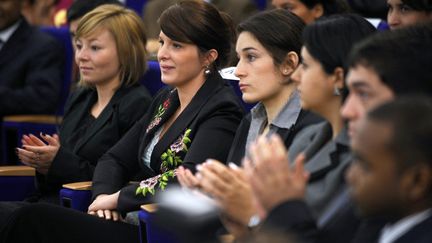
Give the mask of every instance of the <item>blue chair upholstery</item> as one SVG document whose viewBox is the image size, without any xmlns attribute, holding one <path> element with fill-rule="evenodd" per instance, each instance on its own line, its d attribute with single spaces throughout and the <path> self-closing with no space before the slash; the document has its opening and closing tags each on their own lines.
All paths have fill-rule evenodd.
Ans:
<svg viewBox="0 0 432 243">
<path fill-rule="evenodd" d="M 63 45 L 66 54 L 65 67 L 59 104 L 56 113 L 49 117 L 36 115 L 26 116 L 27 115 L 4 117 L 4 118 L 1 124 L 1 132 L 2 136 L 0 140 L 2 144 L 2 160 L 3 164 L 7 162 L 13 164 L 17 162 L 17 158 L 14 154 L 14 147 L 19 147 L 22 145 L 20 139 L 22 135 L 30 133 L 37 134 L 41 132 L 49 134 L 57 133 L 57 127 L 60 122 L 60 117 L 63 113 L 64 105 L 69 94 L 71 84 L 72 74 L 73 50 L 69 30 L 65 27 L 60 28 L 50 27 L 44 27 L 40 29 L 54 37 Z"/>
<path fill-rule="evenodd" d="M 34 177 L 35 171 L 33 168 L 25 166 L 0 166 L 0 201 L 20 201 L 26 198 L 32 194 L 35 190 Z"/>
<path fill-rule="evenodd" d="M 161 73 L 159 63 L 156 61 L 148 61 L 148 69 L 147 71 L 140 80 L 140 83 L 146 87 L 152 96 L 154 96 L 161 88 L 165 86 L 165 85 L 161 80 Z"/>
<path fill-rule="evenodd" d="M 126 0 L 125 5 L 128 8 L 133 10 L 140 16 L 142 15 L 143 9 L 145 5 L 147 2 L 147 0 Z"/>
<path fill-rule="evenodd" d="M 259 10 L 265 10 L 267 7 L 267 0 L 254 0 L 256 5 Z"/>
<path fill-rule="evenodd" d="M 138 213 L 139 221 L 139 225 L 141 234 L 140 235 L 140 242 L 143 243 L 147 242 L 148 243 L 177 243 L 180 241 L 175 239 L 174 235 L 170 234 L 165 230 L 158 227 L 154 222 L 154 206 L 150 205 L 146 205 L 142 207 L 142 210 Z"/>
<path fill-rule="evenodd" d="M 64 47 L 66 60 L 65 61 L 65 67 L 61 92 L 61 99 L 57 111 L 57 115 L 63 115 L 64 111 L 64 106 L 69 94 L 72 80 L 72 73 L 74 58 L 74 52 L 71 40 L 69 29 L 66 27 L 62 27 L 58 28 L 54 27 L 42 27 L 41 30 L 51 35 L 57 39 Z"/>
<path fill-rule="evenodd" d="M 65 207 L 70 208 L 84 212 L 87 212 L 88 207 L 91 202 L 91 182 L 79 182 L 75 183 L 64 184 L 59 193 L 60 199 L 60 204 Z"/>
</svg>

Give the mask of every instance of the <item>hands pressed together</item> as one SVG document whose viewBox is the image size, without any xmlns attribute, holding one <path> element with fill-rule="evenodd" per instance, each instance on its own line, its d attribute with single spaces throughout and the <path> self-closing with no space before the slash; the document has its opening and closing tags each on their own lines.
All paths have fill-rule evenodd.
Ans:
<svg viewBox="0 0 432 243">
<path fill-rule="evenodd" d="M 57 134 L 51 135 L 47 135 L 41 133 L 39 138 L 31 134 L 23 136 L 21 141 L 23 145 L 22 148 L 16 148 L 16 152 L 21 162 L 26 165 L 35 168 L 39 173 L 43 174 L 47 174 L 50 167 L 60 147 L 60 142 L 59 138 Z"/>
<path fill-rule="evenodd" d="M 249 149 L 249 157 L 245 159 L 241 168 L 231 163 L 227 167 L 220 162 L 215 160 L 209 160 L 202 164 L 197 166 L 197 173 L 194 175 L 187 169 L 180 167 L 177 174 L 180 184 L 185 187 L 198 189 L 203 192 L 211 196 L 219 205 L 222 210 L 221 219 L 229 231 L 236 237 L 243 237 L 247 231 L 247 227 L 249 220 L 252 216 L 257 215 L 263 220 L 266 216 L 267 212 L 276 206 L 286 201 L 304 198 L 305 190 L 309 175 L 303 169 L 304 155 L 299 155 L 296 160 L 294 166 L 291 166 L 288 160 L 287 151 L 281 139 L 274 134 L 269 140 L 263 136 L 258 139 Z"/>
</svg>

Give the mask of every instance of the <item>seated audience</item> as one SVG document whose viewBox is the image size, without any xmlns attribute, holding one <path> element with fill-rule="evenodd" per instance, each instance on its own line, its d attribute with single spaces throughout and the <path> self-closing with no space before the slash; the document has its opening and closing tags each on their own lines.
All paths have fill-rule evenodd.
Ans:
<svg viewBox="0 0 432 243">
<path fill-rule="evenodd" d="M 295 157 L 300 152 L 307 149 L 307 166 L 312 178 L 308 184 L 306 200 L 309 206 L 314 209 L 315 217 L 319 216 L 327 205 L 329 199 L 338 191 L 343 179 L 343 172 L 350 160 L 349 145 L 343 120 L 339 113 L 346 91 L 344 80 L 347 55 L 352 45 L 357 41 L 374 32 L 374 27 L 361 17 L 354 15 L 342 15 L 320 20 L 306 27 L 303 33 L 304 39 L 304 46 L 302 50 L 302 64 L 290 78 L 299 83 L 298 87 L 302 107 L 317 113 L 328 121 L 304 129 L 296 138 L 290 148 Z M 236 228 L 242 227 L 245 232 L 249 220 L 258 209 L 253 208 L 251 197 L 245 197 L 248 185 L 239 186 L 232 189 L 238 193 L 228 191 L 226 186 L 214 178 L 218 177 L 227 184 L 232 183 L 229 172 L 221 170 L 213 161 L 203 165 L 199 170 L 198 186 L 204 191 L 214 196 L 222 206 L 231 209 L 226 216 L 233 218 L 237 224 Z M 232 175 L 241 174 L 240 169 L 233 169 Z M 240 207 L 231 202 L 238 201 L 244 204 Z M 241 237 L 241 232 L 232 232 Z M 334 51 L 336 46 L 340 48 Z M 333 36 L 338 36 L 337 40 Z"/>
<path fill-rule="evenodd" d="M 334 14 L 338 14 L 347 13 L 349 10 L 349 6 L 345 0 L 272 0 L 271 2 L 272 6 L 276 8 L 280 8 L 288 10 L 292 12 L 301 18 L 306 24 L 310 24 L 319 18 L 323 16 L 329 16 Z"/>
<path fill-rule="evenodd" d="M 313 218 L 310 210 L 303 200 L 306 184 L 302 169 L 287 169 L 286 152 L 281 142 L 273 141 L 268 143 L 262 139 L 251 152 L 256 169 L 247 170 L 249 179 L 257 201 L 268 213 L 262 228 L 266 230 L 274 230 L 286 232 L 294 232 L 311 242 L 374 242 L 382 226 L 383 219 L 364 220 L 359 228 L 360 218 L 355 214 L 353 206 L 349 199 L 348 190 L 343 190 L 334 197 L 332 205 L 326 211 L 326 217 L 320 223 Z M 432 26 L 423 25 L 389 32 L 383 32 L 368 38 L 355 46 L 350 55 L 349 70 L 347 77 L 347 84 L 350 92 L 341 111 L 343 117 L 349 121 L 349 136 L 355 136 L 358 121 L 365 116 L 365 112 L 400 95 L 418 93 L 432 94 L 432 70 L 423 68 L 430 62 L 432 53 L 428 51 L 432 43 Z"/>
<path fill-rule="evenodd" d="M 321 120 L 318 116 L 301 109 L 300 96 L 292 79 L 292 75 L 300 63 L 301 35 L 304 25 L 299 17 L 287 11 L 279 9 L 256 14 L 243 22 L 237 28 L 239 33 L 236 50 L 239 61 L 236 67 L 235 75 L 239 78 L 239 85 L 242 92 L 242 97 L 245 102 L 255 103 L 259 102 L 242 121 L 236 133 L 227 161 L 239 166 L 249 146 L 261 134 L 268 136 L 275 133 L 283 137 L 285 146 L 290 146 L 296 134 L 306 127 Z M 218 191 L 219 188 L 212 188 L 212 194 L 219 195 L 224 193 L 231 194 L 232 198 L 226 197 L 226 201 L 234 198 L 239 190 L 238 184 L 244 184 L 243 177 L 237 177 L 236 173 L 216 161 L 212 161 L 220 171 L 212 174 L 213 184 L 219 184 L 225 192 Z M 180 182 L 184 186 L 193 188 L 199 185 L 198 181 L 189 170 L 181 168 L 178 173 Z M 253 207 L 248 207 L 252 212 L 244 210 L 244 213 L 253 215 L 255 212 Z M 225 206 L 233 206 L 228 203 L 220 203 Z M 251 203 L 244 199 L 245 204 Z"/>
<path fill-rule="evenodd" d="M 74 182 L 92 180 L 94 170 L 99 158 L 123 136 L 147 110 L 152 98 L 146 89 L 137 82 L 146 70 L 146 57 L 145 46 L 146 38 L 142 21 L 134 12 L 123 7 L 112 5 L 105 5 L 97 10 L 85 16 L 81 22 L 75 39 L 76 51 L 75 60 L 79 68 L 81 79 L 79 84 L 80 88 L 73 93 L 67 102 L 65 113 L 58 135 L 41 134 L 41 139 L 33 135 L 25 135 L 22 140 L 23 148 L 17 148 L 17 155 L 23 163 L 36 169 L 38 193 L 31 201 L 40 200 L 58 203 L 58 193 L 61 188 L 62 184 Z"/>
<path fill-rule="evenodd" d="M 411 25 L 416 24 L 423 23 L 428 21 L 432 21 L 432 2 L 425 0 L 387 0 L 388 8 L 387 19 L 390 29 L 394 29 Z"/>
<path fill-rule="evenodd" d="M 61 237 L 63 242 L 139 242 L 138 226 L 120 222 L 118 211 L 123 213 L 139 209 L 141 204 L 151 201 L 157 187 L 164 188 L 176 174 L 175 170 L 180 164 L 191 169 L 209 157 L 225 161 L 236 129 L 243 115 L 242 108 L 233 90 L 220 76 L 217 70 L 226 63 L 230 52 L 233 34 L 229 19 L 207 2 L 186 1 L 171 6 L 161 16 L 160 46 L 158 57 L 162 72 L 162 81 L 169 86 L 160 91 L 153 101 L 148 112 L 124 137 L 99 160 L 93 180 L 93 196 L 95 200 L 89 208 L 89 213 L 95 216 L 85 214 L 72 210 L 44 204 L 34 204 L 23 207 L 10 216 L 6 227 L 2 233 L 4 242 L 24 242 L 55 241 Z M 141 172 L 143 181 L 139 184 L 128 185 L 129 181 L 137 172 Z M 75 228 L 74 237 L 63 237 L 65 228 Z M 25 220 L 27 229 L 33 231 L 25 234 L 19 232 Z M 80 21 L 77 31 L 77 38 L 82 26 Z"/>
</svg>

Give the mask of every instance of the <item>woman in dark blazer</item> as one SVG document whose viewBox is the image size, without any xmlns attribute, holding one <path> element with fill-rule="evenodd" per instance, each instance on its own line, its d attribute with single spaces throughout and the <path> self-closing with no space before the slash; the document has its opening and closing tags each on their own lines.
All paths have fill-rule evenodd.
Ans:
<svg viewBox="0 0 432 243">
<path fill-rule="evenodd" d="M 117 211 L 126 212 L 139 209 L 140 205 L 151 200 L 152 194 L 157 193 L 154 189 L 167 186 L 175 175 L 175 169 L 181 164 L 191 169 L 197 164 L 210 157 L 225 161 L 236 129 L 243 115 L 243 110 L 233 90 L 220 76 L 217 70 L 227 63 L 234 34 L 228 17 L 223 15 L 212 5 L 205 2 L 185 1 L 172 6 L 162 14 L 159 21 L 161 26 L 160 45 L 158 55 L 162 76 L 162 81 L 172 87 L 166 87 L 158 93 L 145 116 L 112 148 L 101 158 L 95 171 L 93 182 L 93 196 L 95 200 L 89 208 L 89 213 L 97 215 L 96 217 L 68 209 L 43 205 L 32 205 L 21 208 L 11 217 L 7 227 L 2 233 L 6 242 L 23 242 L 54 241 L 65 234 L 59 229 L 74 228 L 73 237 L 62 237 L 61 242 L 139 242 L 138 226 L 120 222 L 112 222 L 120 219 Z M 137 172 L 141 172 L 141 184 L 127 184 Z M 31 229 L 32 233 L 24 234 L 19 233 L 22 220 L 26 220 L 26 227 Z M 85 16 L 78 26 L 77 35 L 86 21 Z"/>
<path fill-rule="evenodd" d="M 46 201 L 58 204 L 58 194 L 62 184 L 73 182 L 92 180 L 94 169 L 99 158 L 121 138 L 132 126 L 135 122 L 141 118 L 148 108 L 151 98 L 147 90 L 137 82 L 146 70 L 145 44 L 146 40 L 142 24 L 137 16 L 131 16 L 129 21 L 123 20 L 124 23 L 136 23 L 127 25 L 128 31 L 125 32 L 114 27 L 107 22 L 102 24 L 96 21 L 90 22 L 86 25 L 88 29 L 80 32 L 80 38 L 75 42 L 76 48 L 76 62 L 79 66 L 81 75 L 80 86 L 69 98 L 65 108 L 65 114 L 59 132 L 59 136 L 41 134 L 41 140 L 33 135 L 23 137 L 23 147 L 17 149 L 18 155 L 22 162 L 36 169 L 37 185 L 37 194 L 27 200 L 32 201 Z M 136 50 L 141 53 L 135 59 L 125 58 L 128 54 Z M 120 9 L 119 13 L 126 10 Z"/>
</svg>

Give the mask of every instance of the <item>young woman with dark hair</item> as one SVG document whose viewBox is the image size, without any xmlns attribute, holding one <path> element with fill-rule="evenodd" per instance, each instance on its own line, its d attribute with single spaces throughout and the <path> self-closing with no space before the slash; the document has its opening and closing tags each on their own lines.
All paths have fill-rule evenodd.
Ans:
<svg viewBox="0 0 432 243">
<path fill-rule="evenodd" d="M 93 201 L 88 210 L 93 216 L 62 208 L 43 205 L 31 205 L 20 210 L 13 216 L 4 232 L 5 242 L 52 242 L 60 240 L 64 242 L 139 242 L 138 226 L 116 221 L 120 218 L 119 214 L 139 210 L 141 205 L 151 201 L 158 188 L 165 188 L 176 176 L 176 168 L 181 165 L 194 171 L 196 165 L 209 157 L 225 161 L 237 127 L 243 115 L 243 110 L 233 90 L 221 77 L 217 71 L 226 63 L 234 36 L 233 29 L 228 17 L 222 16 L 214 6 L 205 2 L 184 1 L 170 7 L 161 16 L 159 21 L 162 29 L 159 36 L 160 48 L 158 52 L 158 59 L 160 64 L 163 82 L 168 85 L 156 95 L 146 115 L 111 149 L 100 159 L 93 178 Z M 65 237 L 64 229 L 75 228 L 71 237 Z M 135 178 L 137 174 L 142 183 L 129 185 L 129 181 Z M 85 23 L 81 21 L 77 30 L 77 35 Z M 27 234 L 20 233 L 26 227 Z M 24 221 L 26 226 L 21 226 Z"/>
<path fill-rule="evenodd" d="M 397 28 L 404 27 L 415 24 L 423 23 L 428 21 L 432 21 L 432 2 L 428 0 L 387 0 L 388 8 L 387 21 L 391 29 L 395 29 Z"/>
</svg>

